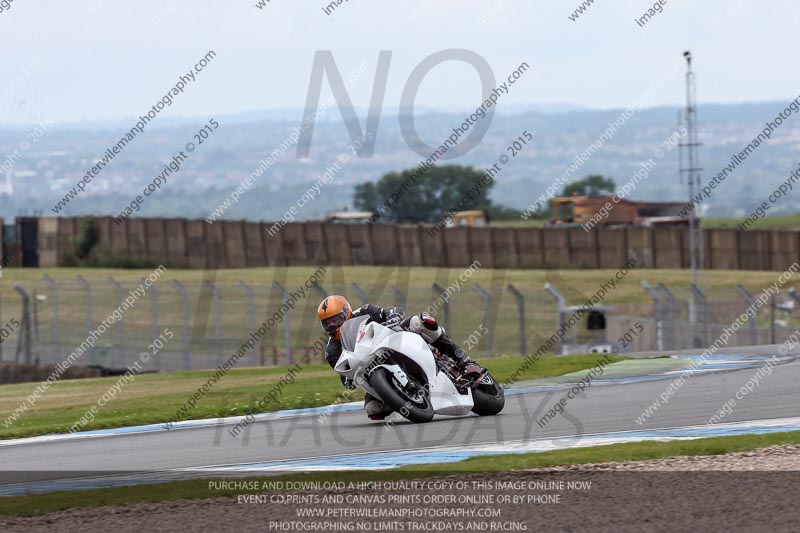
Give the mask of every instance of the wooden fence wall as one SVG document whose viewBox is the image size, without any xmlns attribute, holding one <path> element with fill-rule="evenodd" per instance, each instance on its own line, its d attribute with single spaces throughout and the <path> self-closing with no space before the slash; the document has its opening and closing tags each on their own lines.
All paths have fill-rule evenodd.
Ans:
<svg viewBox="0 0 800 533">
<path fill-rule="evenodd" d="M 203 220 L 152 218 L 131 218 L 118 225 L 109 217 L 98 218 L 101 246 L 132 258 L 153 258 L 172 268 L 236 268 L 284 265 L 396 265 L 443 267 L 466 267 L 476 260 L 486 267 L 518 269 L 559 268 L 619 268 L 630 258 L 635 258 L 640 268 L 689 268 L 688 233 L 685 228 L 600 228 L 587 232 L 580 228 L 448 228 L 429 236 L 430 225 L 334 224 L 317 222 L 289 223 L 271 237 L 267 231 L 271 224 L 240 221 L 220 221 L 210 224 Z M 800 258 L 800 233 L 796 230 L 761 230 L 707 229 L 704 238 L 706 268 L 740 270 L 783 270 Z M 80 218 L 51 218 L 39 218 L 39 264 L 44 267 L 61 265 L 80 224 Z"/>
</svg>

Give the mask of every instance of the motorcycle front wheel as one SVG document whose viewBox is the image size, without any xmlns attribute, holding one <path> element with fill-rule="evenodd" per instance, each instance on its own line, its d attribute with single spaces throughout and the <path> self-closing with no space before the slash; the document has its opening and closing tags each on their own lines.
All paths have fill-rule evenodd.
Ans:
<svg viewBox="0 0 800 533">
<path fill-rule="evenodd" d="M 398 382 L 390 371 L 382 367 L 374 370 L 368 379 L 369 383 L 382 401 L 411 422 L 421 423 L 430 421 L 434 417 L 434 412 L 427 389 L 416 381 L 414 377 L 408 375 L 409 382 L 405 387 Z"/>
</svg>

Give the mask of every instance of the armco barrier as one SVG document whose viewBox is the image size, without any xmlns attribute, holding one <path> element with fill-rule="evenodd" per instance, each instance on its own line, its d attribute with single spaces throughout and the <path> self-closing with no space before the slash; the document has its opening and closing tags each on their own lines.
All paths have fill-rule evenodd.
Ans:
<svg viewBox="0 0 800 533">
<path fill-rule="evenodd" d="M 686 228 L 598 228 L 586 233 L 582 228 L 527 228 L 459 227 L 430 232 L 431 225 L 329 224 L 320 222 L 288 223 L 270 236 L 267 230 L 272 224 L 240 221 L 222 221 L 212 224 L 199 220 L 148 218 L 127 218 L 117 225 L 110 216 L 97 219 L 101 246 L 134 259 L 159 259 L 171 268 L 237 268 L 267 266 L 342 265 L 392 265 L 464 268 L 476 260 L 486 267 L 531 269 L 550 268 L 618 268 L 633 257 L 641 268 L 681 269 L 689 267 L 689 235 Z M 705 267 L 710 269 L 781 270 L 800 257 L 800 230 L 762 230 L 704 229 Z M 82 223 L 80 218 L 39 218 L 37 243 L 40 267 L 62 266 Z"/>
</svg>

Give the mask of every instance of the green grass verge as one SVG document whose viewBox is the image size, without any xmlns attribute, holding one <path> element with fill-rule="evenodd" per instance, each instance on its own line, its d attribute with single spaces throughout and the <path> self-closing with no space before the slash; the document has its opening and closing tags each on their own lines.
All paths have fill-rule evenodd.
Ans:
<svg viewBox="0 0 800 533">
<path fill-rule="evenodd" d="M 239 480 L 280 481 L 325 481 L 350 482 L 425 478 L 463 473 L 496 472 L 564 465 L 656 459 L 675 456 L 700 456 L 749 451 L 768 446 L 800 443 L 800 432 L 786 432 L 763 435 L 750 435 L 708 438 L 685 441 L 628 443 L 536 453 L 516 454 L 477 457 L 456 463 L 414 466 L 379 472 L 369 471 L 312 473 L 265 477 L 235 478 Z M 238 494 L 267 492 L 259 490 L 210 490 L 208 480 L 194 480 L 113 488 L 58 492 L 36 495 L 0 497 L 0 516 L 18 516 L 39 515 L 72 508 L 132 504 L 137 503 L 221 497 L 234 497 Z"/>
<path fill-rule="evenodd" d="M 787 215 L 769 216 L 760 218 L 750 225 L 747 229 L 786 228 L 793 228 L 800 227 L 800 212 Z M 747 215 L 736 218 L 703 218 L 702 223 L 703 227 L 710 228 L 736 228 L 738 224 L 744 222 L 750 214 L 749 212 Z"/>
<path fill-rule="evenodd" d="M 99 429 L 148 424 L 169 421 L 214 372 L 210 371 L 186 371 L 167 373 L 141 374 L 132 382 L 124 384 L 114 400 L 99 408 L 94 420 L 83 426 L 82 430 Z M 7 429 L 0 423 L 0 438 L 4 439 L 67 432 L 120 378 L 119 377 L 59 381 L 53 384 L 36 403 Z M 181 420 L 243 415 L 260 412 L 256 404 L 287 374 L 288 366 L 235 369 L 228 372 Z M 266 411 L 322 406 L 334 403 L 344 390 L 338 377 L 327 365 L 306 365 L 294 378 L 294 382 L 287 385 L 276 401 L 267 403 Z M 604 356 L 595 354 L 542 358 L 520 378 L 527 379 L 555 376 L 590 368 Z M 0 386 L 0 413 L 12 413 L 35 388 L 35 382 Z M 524 359 L 517 356 L 481 360 L 500 382 L 513 375 Z M 358 390 L 351 399 L 360 400 L 363 396 Z M 612 363 L 623 359 L 612 356 Z"/>
</svg>

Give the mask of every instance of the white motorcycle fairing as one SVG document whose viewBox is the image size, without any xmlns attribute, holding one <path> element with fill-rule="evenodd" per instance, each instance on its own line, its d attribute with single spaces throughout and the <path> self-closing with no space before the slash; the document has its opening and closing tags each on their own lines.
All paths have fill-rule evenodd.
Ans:
<svg viewBox="0 0 800 533">
<path fill-rule="evenodd" d="M 427 379 L 430 402 L 435 414 L 448 415 L 464 415 L 470 412 L 474 405 L 471 390 L 464 394 L 460 394 L 445 372 L 437 371 L 434 357 L 429 346 L 420 335 L 405 331 L 396 331 L 375 322 L 366 323 L 365 319 L 359 324 L 354 347 L 343 339 L 343 352 L 333 369 L 348 378 L 375 397 L 380 397 L 369 384 L 365 375 L 380 366 L 391 372 L 400 384 L 404 385 L 409 382 L 406 374 L 399 365 L 386 361 L 385 354 L 390 351 L 400 353 L 413 362 L 421 369 Z"/>
</svg>

